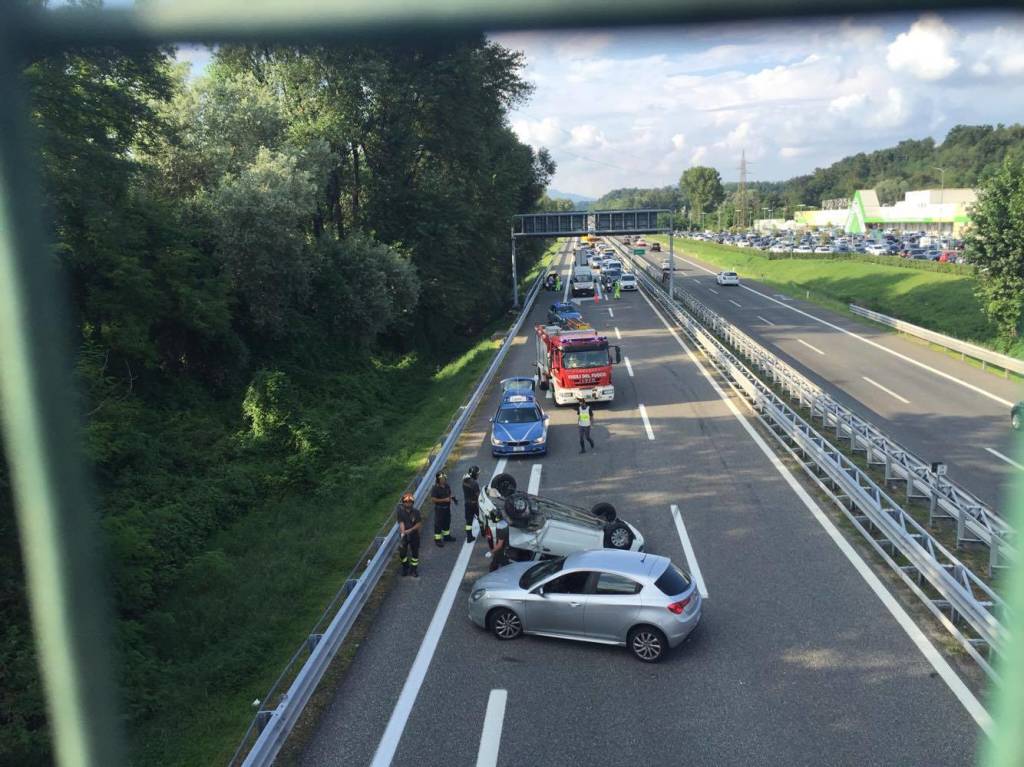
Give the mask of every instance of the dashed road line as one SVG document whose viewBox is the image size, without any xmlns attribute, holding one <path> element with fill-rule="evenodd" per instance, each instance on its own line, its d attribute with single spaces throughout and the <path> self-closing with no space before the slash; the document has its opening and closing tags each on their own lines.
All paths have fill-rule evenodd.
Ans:
<svg viewBox="0 0 1024 767">
<path fill-rule="evenodd" d="M 624 356 L 623 359 L 625 365 L 629 376 L 634 378 L 634 373 L 628 356 Z"/>
<path fill-rule="evenodd" d="M 653 441 L 655 438 L 650 421 L 647 414 L 646 408 L 643 404 L 639 404 L 638 408 L 649 440 Z"/>
<path fill-rule="evenodd" d="M 1024 470 L 1024 465 L 1017 462 L 1000 452 L 992 448 L 986 447 L 985 450 L 1000 459 L 1020 470 Z"/>
<path fill-rule="evenodd" d="M 476 763 L 476 767 L 496 767 L 508 694 L 506 689 L 495 689 L 490 691 Z"/>
<path fill-rule="evenodd" d="M 610 317 L 613 318 L 614 318 L 614 314 L 612 308 L 610 307 L 608 307 L 608 312 Z"/>
<path fill-rule="evenodd" d="M 719 294 L 719 292 L 713 288 L 708 287 L 709 291 L 717 295 Z"/>
<path fill-rule="evenodd" d="M 543 464 L 537 463 L 532 466 L 528 487 L 528 493 L 531 495 L 537 495 L 539 491 Z"/>
<path fill-rule="evenodd" d="M 883 391 L 905 404 L 909 404 L 910 401 L 898 394 L 870 378 L 866 376 L 862 376 L 863 380 Z"/>
<path fill-rule="evenodd" d="M 761 320 L 763 322 L 770 326 L 775 326 L 776 323 L 773 322 L 757 314 L 757 318 Z"/>
<path fill-rule="evenodd" d="M 741 308 L 742 308 L 742 305 L 735 301 L 736 300 L 728 299 L 730 303 L 734 304 L 736 307 Z"/>
<path fill-rule="evenodd" d="M 617 326 L 613 328 L 615 329 L 614 330 L 617 340 L 621 340 L 621 334 L 618 327 Z"/>
<path fill-rule="evenodd" d="M 812 350 L 820 355 L 825 356 L 825 353 L 816 347 L 812 345 L 801 339 L 796 339 L 799 343 Z"/>
<path fill-rule="evenodd" d="M 689 573 L 696 582 L 698 590 L 702 598 L 706 600 L 708 597 L 707 589 L 689 537 L 685 528 L 680 510 L 676 504 L 671 504 L 670 509 L 684 552 L 689 568 Z"/>
<path fill-rule="evenodd" d="M 646 295 L 641 294 L 653 311 L 718 395 L 745 431 L 835 544 L 917 648 L 980 728 L 988 734 L 992 734 L 993 724 L 991 716 L 974 694 L 964 683 L 919 627 L 843 535 L 746 418 L 690 348 Z"/>
</svg>

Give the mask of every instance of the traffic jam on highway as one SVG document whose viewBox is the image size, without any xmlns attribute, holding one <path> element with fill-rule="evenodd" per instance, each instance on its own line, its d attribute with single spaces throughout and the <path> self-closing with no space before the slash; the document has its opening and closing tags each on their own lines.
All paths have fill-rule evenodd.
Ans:
<svg viewBox="0 0 1024 767">
<path fill-rule="evenodd" d="M 647 292 L 662 250 L 636 236 L 630 242 L 593 237 L 567 241 L 449 466 L 453 488 L 441 474 L 423 512 L 405 520 L 433 523 L 434 545 L 414 554 L 404 545 L 399 557 L 416 557 L 419 578 L 400 578 L 359 646 L 360 663 L 343 678 L 303 755 L 302 764 L 365 764 L 594 764 L 675 763 L 683 745 L 693 761 L 708 764 L 883 764 L 877 733 L 900 732 L 899 764 L 958 764 L 967 762 L 990 721 L 980 699 L 981 675 L 945 657 L 891 591 L 755 429 L 747 411 Z M 449 739 L 436 755 L 422 748 L 438 736 L 436 717 L 415 715 L 421 707 L 459 720 L 472 734 Z M 451 534 L 456 495 L 463 505 L 466 539 Z M 677 736 L 634 738 L 627 733 L 671 733 Z M 606 724 L 592 726 L 597 710 Z"/>
</svg>

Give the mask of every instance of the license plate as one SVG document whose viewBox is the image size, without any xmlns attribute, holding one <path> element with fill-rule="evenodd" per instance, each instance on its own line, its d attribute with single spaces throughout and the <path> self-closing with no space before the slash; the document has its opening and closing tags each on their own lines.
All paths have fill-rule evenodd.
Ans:
<svg viewBox="0 0 1024 767">
<path fill-rule="evenodd" d="M 515 446 L 513 449 L 514 452 L 524 452 L 526 448 L 523 446 Z"/>
</svg>

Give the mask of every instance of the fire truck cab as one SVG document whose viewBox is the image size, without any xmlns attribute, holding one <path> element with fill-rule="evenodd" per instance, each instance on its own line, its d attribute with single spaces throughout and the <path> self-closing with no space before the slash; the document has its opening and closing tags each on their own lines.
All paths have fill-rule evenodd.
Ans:
<svg viewBox="0 0 1024 767">
<path fill-rule="evenodd" d="M 614 398 L 614 387 L 612 383 L 612 365 L 621 362 L 621 349 L 617 346 L 609 345 L 607 337 L 599 335 L 593 328 L 567 329 L 554 325 L 538 325 L 536 347 L 538 381 L 541 389 L 553 388 L 553 400 L 559 405 L 574 403 L 580 397 L 593 402 L 611 402 Z"/>
</svg>

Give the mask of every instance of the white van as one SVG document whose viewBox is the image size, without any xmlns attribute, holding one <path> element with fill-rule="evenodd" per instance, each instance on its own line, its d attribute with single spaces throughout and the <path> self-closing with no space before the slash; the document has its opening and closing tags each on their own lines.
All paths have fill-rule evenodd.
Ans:
<svg viewBox="0 0 1024 767">
<path fill-rule="evenodd" d="M 594 296 L 596 288 L 596 283 L 594 279 L 593 272 L 589 266 L 577 266 L 573 270 L 570 282 L 570 292 L 573 297 L 582 295 L 589 296 Z"/>
</svg>

